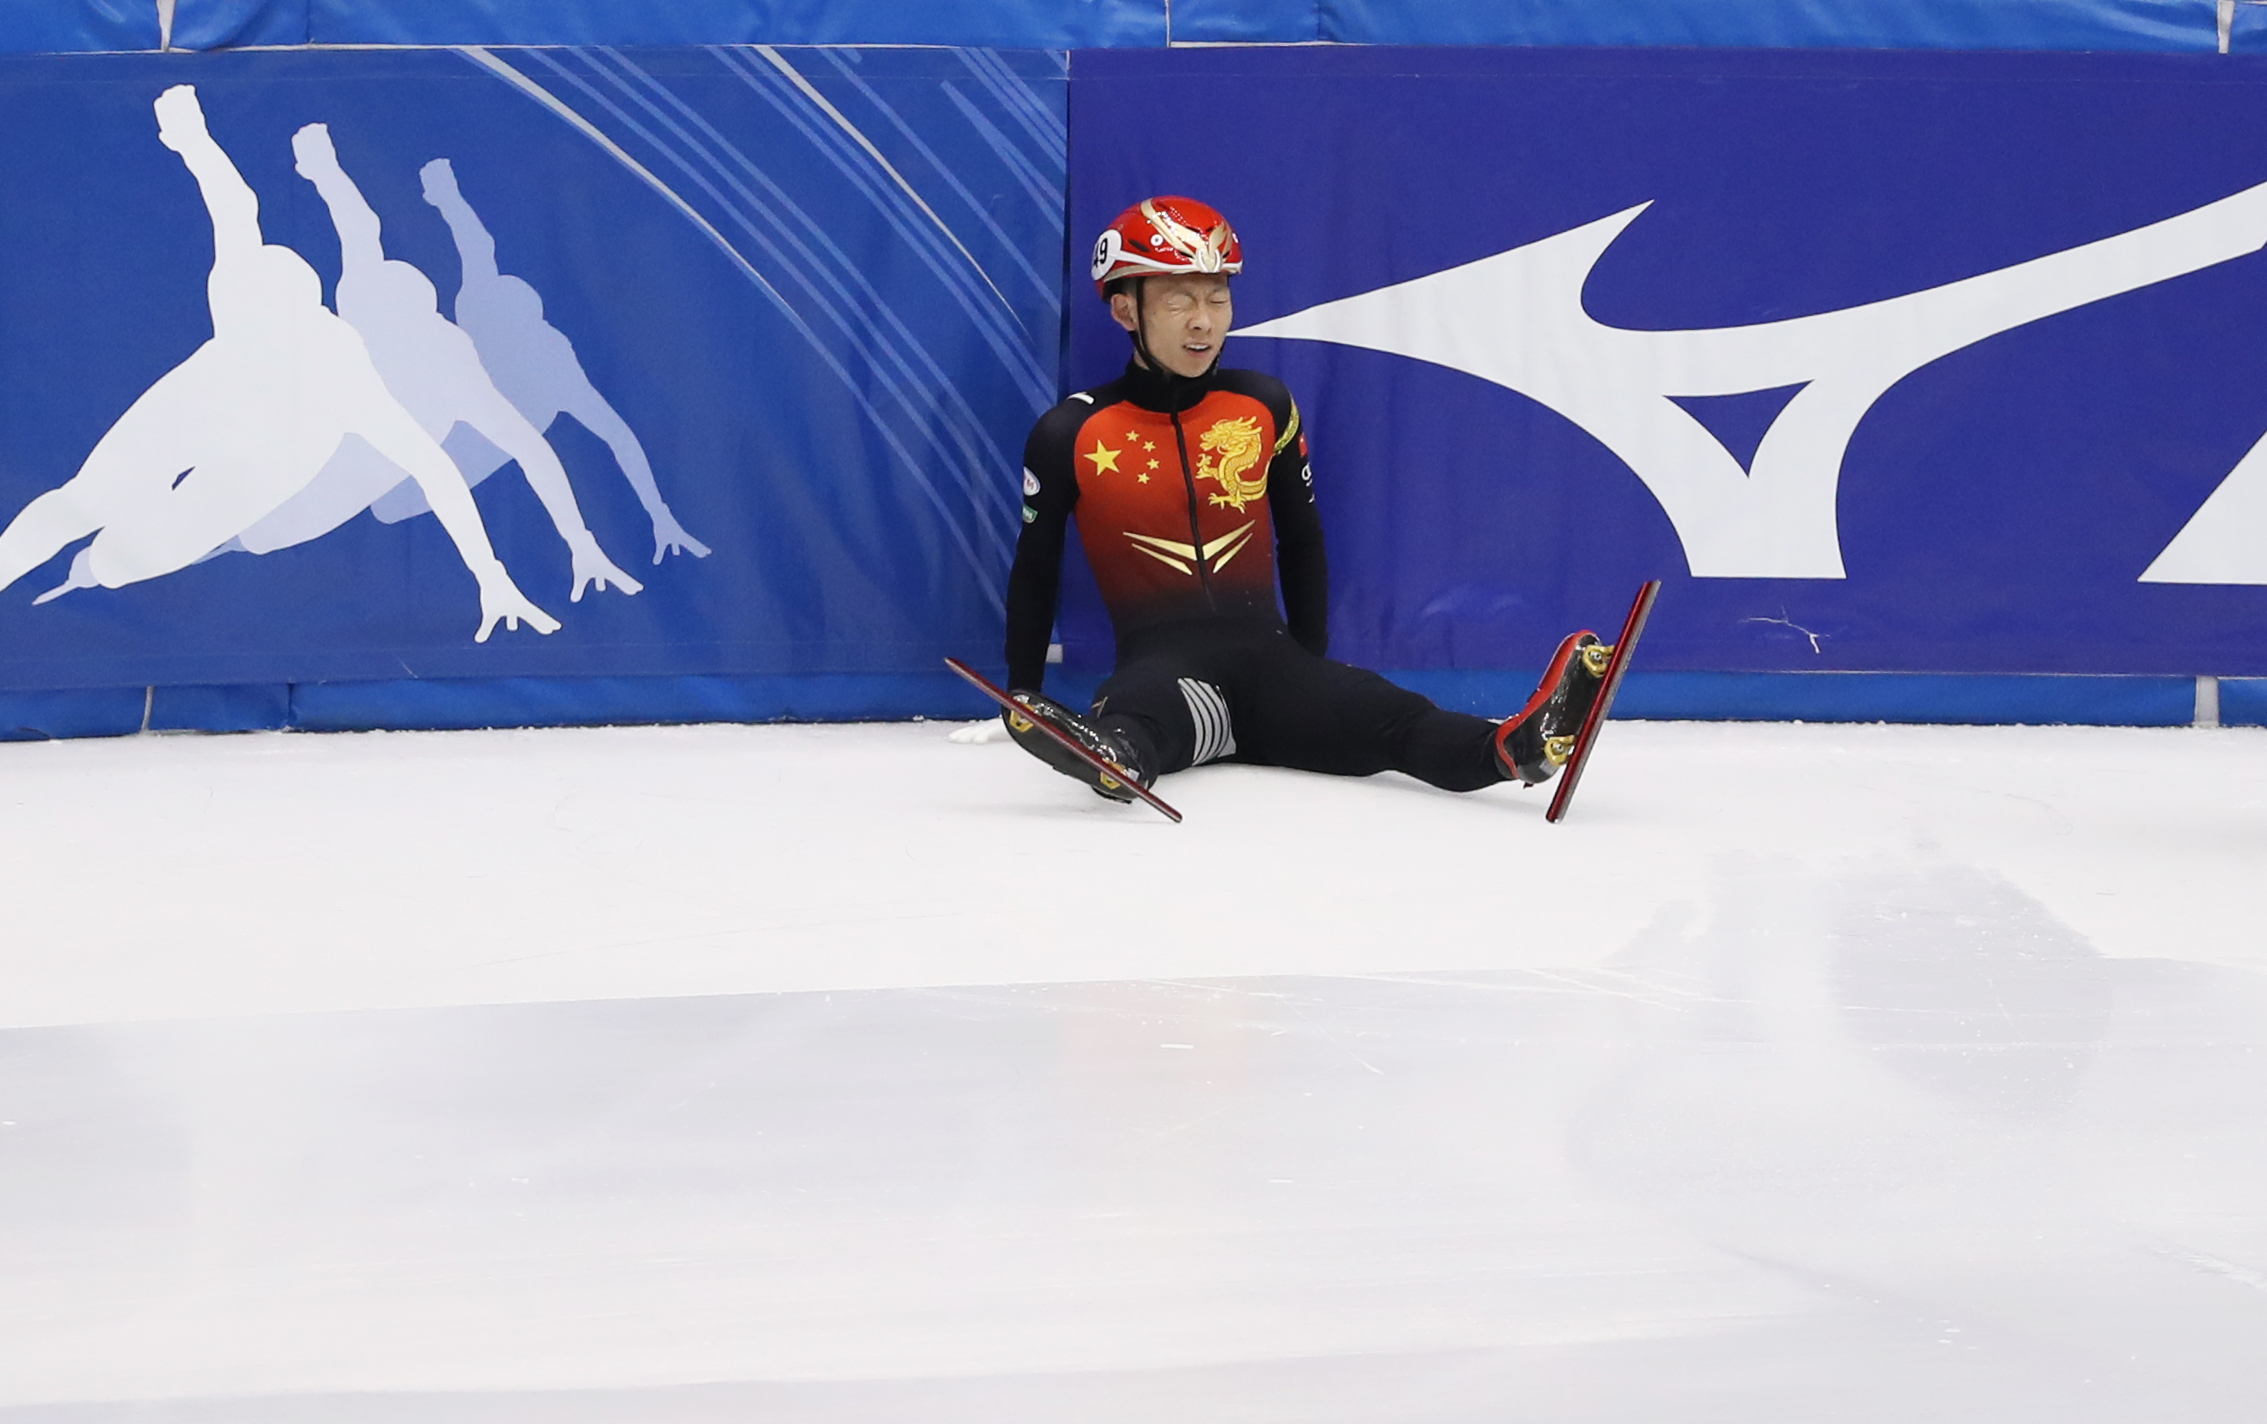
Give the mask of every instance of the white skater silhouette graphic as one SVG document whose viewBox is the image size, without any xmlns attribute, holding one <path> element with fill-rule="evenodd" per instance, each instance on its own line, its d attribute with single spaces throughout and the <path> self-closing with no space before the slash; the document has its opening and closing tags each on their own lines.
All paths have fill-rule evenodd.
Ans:
<svg viewBox="0 0 2267 1424">
<path fill-rule="evenodd" d="M 573 556 L 572 602 L 593 585 L 636 594 L 643 587 L 610 562 L 585 524 L 563 468 L 542 435 L 496 390 L 469 337 L 438 312 L 436 287 L 414 265 L 384 256 L 380 220 L 339 164 L 325 124 L 308 124 L 293 136 L 298 172 L 315 186 L 330 212 L 341 243 L 342 267 L 336 295 L 339 315 L 360 334 L 386 387 L 434 441 L 443 441 L 459 424 L 475 429 L 519 464 Z M 355 516 L 403 481 L 403 470 L 361 442 L 347 442 L 307 489 L 239 536 L 239 546 L 255 555 L 318 537 Z"/>
<path fill-rule="evenodd" d="M 421 168 L 424 197 L 447 221 L 461 259 L 462 281 L 454 303 L 454 323 L 469 336 L 494 387 L 534 429 L 545 432 L 565 413 L 607 444 L 651 521 L 655 543 L 652 563 L 658 565 L 673 551 L 705 557 L 712 551 L 683 528 L 659 492 L 648 458 L 632 429 L 598 391 L 585 372 L 569 339 L 544 319 L 542 297 L 524 280 L 498 271 L 493 238 L 458 189 L 450 160 L 440 157 Z M 512 456 L 501 442 L 469 423 L 443 442 L 470 482 L 476 485 Z M 389 522 L 424 512 L 425 505 L 418 487 L 402 482 L 374 506 L 374 514 Z"/>
<path fill-rule="evenodd" d="M 1341 343 L 1437 363 L 1521 392 L 1576 422 L 1620 458 L 1648 487 L 1673 522 L 1695 578 L 1844 578 L 1836 515 L 1838 483 L 1848 443 L 1872 404 L 1907 375 L 1965 346 L 2043 317 L 2247 255 L 2267 244 L 2267 183 L 2144 227 L 1951 283 L 1856 307 L 1747 326 L 1692 330 L 1630 330 L 1597 323 L 1583 308 L 1583 291 L 1593 266 L 1646 204 L 1475 262 L 1259 323 L 1239 334 Z M 1746 466 L 1673 398 L 1741 394 L 1801 385 L 1774 421 Z"/>
<path fill-rule="evenodd" d="M 357 332 L 322 304 L 318 275 L 294 251 L 262 241 L 257 197 L 207 130 L 193 86 L 167 89 L 153 104 L 161 142 L 178 153 L 197 182 L 212 221 L 215 257 L 207 288 L 214 336 L 141 395 L 103 436 L 71 481 L 32 500 L 0 535 L 0 589 L 8 586 L 79 538 L 96 536 L 74 557 L 67 580 L 38 601 L 78 588 L 120 586 L 170 573 L 206 557 L 308 487 L 344 443 L 365 443 L 419 483 L 481 589 L 482 616 L 475 640 L 484 642 L 499 621 L 516 630 L 521 618 L 545 634 L 559 625 L 521 593 L 494 554 L 465 481 L 440 447 L 388 391 Z"/>
</svg>

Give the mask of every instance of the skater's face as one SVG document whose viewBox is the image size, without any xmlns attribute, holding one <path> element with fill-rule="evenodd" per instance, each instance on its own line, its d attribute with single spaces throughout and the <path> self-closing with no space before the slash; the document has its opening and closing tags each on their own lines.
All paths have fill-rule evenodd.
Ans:
<svg viewBox="0 0 2267 1424">
<path fill-rule="evenodd" d="M 1125 331 L 1134 332 L 1139 321 L 1144 346 L 1153 360 L 1181 377 L 1200 377 L 1213 366 L 1231 326 L 1233 313 L 1229 279 L 1225 274 L 1188 274 L 1142 277 L 1139 304 L 1131 291 L 1116 291 L 1109 300 L 1113 316 Z"/>
</svg>

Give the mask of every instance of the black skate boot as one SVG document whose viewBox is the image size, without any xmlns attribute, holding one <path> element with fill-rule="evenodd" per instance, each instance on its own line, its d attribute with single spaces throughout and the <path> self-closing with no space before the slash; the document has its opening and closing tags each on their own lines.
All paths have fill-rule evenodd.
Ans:
<svg viewBox="0 0 2267 1424">
<path fill-rule="evenodd" d="M 1534 694 L 1519 713 L 1500 724 L 1496 737 L 1496 754 L 1504 772 L 1528 785 L 1541 784 L 1554 776 L 1570 755 L 1574 741 L 1594 703 L 1612 650 L 1587 629 L 1565 637 Z"/>
<path fill-rule="evenodd" d="M 1034 724 L 1045 721 L 1093 753 L 1129 773 L 1146 789 L 1155 778 L 1139 761 L 1136 751 L 1124 738 L 1036 692 L 1016 692 L 1011 694 L 1025 709 L 1022 714 L 1003 710 L 1002 717 L 1015 743 L 1060 772 L 1092 787 L 1099 795 L 1124 803 L 1136 799 L 1120 779 L 1100 771 L 1072 754 Z"/>
</svg>

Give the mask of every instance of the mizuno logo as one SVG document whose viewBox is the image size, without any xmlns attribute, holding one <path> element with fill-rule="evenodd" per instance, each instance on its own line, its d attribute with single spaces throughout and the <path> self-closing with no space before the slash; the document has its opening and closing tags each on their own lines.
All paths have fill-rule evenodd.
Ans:
<svg viewBox="0 0 2267 1424">
<path fill-rule="evenodd" d="M 2246 256 L 2267 245 L 2267 183 L 2129 231 L 1942 285 L 1847 308 L 1739 326 L 1682 330 L 1628 329 L 1596 321 L 1585 307 L 1585 287 L 1605 250 L 1646 210 L 1642 204 L 1506 252 L 1240 329 L 1238 336 L 1319 341 L 1383 351 L 1469 373 L 1532 398 L 1580 425 L 1624 462 L 1653 493 L 1674 525 L 1695 578 L 1844 578 L 1837 520 L 1838 482 L 1852 435 L 1882 395 L 1913 372 L 1957 350 L 2044 317 Z M 2267 553 L 2248 520 L 2233 517 L 2239 500 L 2267 500 L 2267 459 L 2247 460 L 2230 482 L 2245 493 L 2211 501 L 2144 579 L 2267 582 L 2267 556 L 2240 570 L 2239 544 Z M 1731 395 L 1797 387 L 1745 465 L 1676 399 Z"/>
<path fill-rule="evenodd" d="M 1219 573 L 1248 544 L 1256 521 L 1249 522 L 1199 547 L 1190 544 L 1129 532 L 1126 536 L 1137 550 L 1186 574 L 1194 575 L 1198 563 L 1204 564 L 1209 572 Z"/>
</svg>

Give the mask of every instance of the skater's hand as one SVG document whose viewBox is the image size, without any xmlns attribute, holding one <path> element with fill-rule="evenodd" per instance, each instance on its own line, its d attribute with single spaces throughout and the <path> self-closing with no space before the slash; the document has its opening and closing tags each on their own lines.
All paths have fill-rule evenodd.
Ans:
<svg viewBox="0 0 2267 1424">
<path fill-rule="evenodd" d="M 292 144 L 296 160 L 295 169 L 301 176 L 312 179 L 321 174 L 326 175 L 339 170 L 334 146 L 324 123 L 309 123 L 294 134 Z"/>
<path fill-rule="evenodd" d="M 612 563 L 594 541 L 576 550 L 573 559 L 574 585 L 570 601 L 579 603 L 585 591 L 594 585 L 602 592 L 611 586 L 626 594 L 634 595 L 642 591 L 642 585 Z"/>
<path fill-rule="evenodd" d="M 153 103 L 161 143 L 176 152 L 183 152 L 188 146 L 210 139 L 194 86 L 182 84 L 167 88 Z"/>
<path fill-rule="evenodd" d="M 475 638 L 476 643 L 485 643 L 499 621 L 509 629 L 516 632 L 523 617 L 537 633 L 547 635 L 557 630 L 560 624 L 525 597 L 501 571 L 482 583 L 481 595 L 483 620 Z"/>
<path fill-rule="evenodd" d="M 423 198 L 432 206 L 439 207 L 461 196 L 454 177 L 452 164 L 448 158 L 437 158 L 430 161 L 420 169 Z"/>
<path fill-rule="evenodd" d="M 689 553 L 697 558 L 706 558 L 711 552 L 710 548 L 684 530 L 671 512 L 665 508 L 654 520 L 655 550 L 652 562 L 659 566 L 669 553 Z"/>
</svg>

